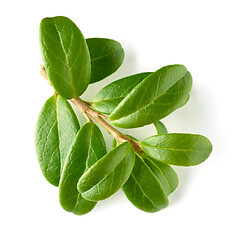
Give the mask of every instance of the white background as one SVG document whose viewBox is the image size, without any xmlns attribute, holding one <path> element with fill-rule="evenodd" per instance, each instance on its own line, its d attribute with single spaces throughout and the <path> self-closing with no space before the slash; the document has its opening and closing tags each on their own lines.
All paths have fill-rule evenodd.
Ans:
<svg viewBox="0 0 238 240">
<path fill-rule="evenodd" d="M 237 137 L 238 131 L 238 93 L 238 38 L 237 31 L 238 27 L 237 0 L 200 0 L 134 1 L 113 0 L 78 1 L 67 0 L 15 1 L 1 2 L 0 15 L 0 55 L 1 63 L 0 114 L 1 157 L 0 174 L 0 215 L 1 221 L 0 239 L 58 239 L 164 239 L 238 239 L 237 225 L 238 203 L 237 191 L 238 187 L 238 159 L 237 155 L 238 145 Z M 38 165 L 34 145 L 34 128 L 39 111 L 46 100 L 53 92 L 50 86 L 39 74 L 41 59 L 38 36 L 39 24 L 42 18 L 63 15 L 72 19 L 82 31 L 85 37 L 103 37 L 115 39 L 121 43 L 125 51 L 125 60 L 118 72 L 99 83 L 90 86 L 83 98 L 87 100 L 92 99 L 97 90 L 112 81 L 130 74 L 146 71 L 154 71 L 163 66 L 176 63 L 185 65 L 192 74 L 194 83 L 189 103 L 163 120 L 170 132 L 200 133 L 208 137 L 213 144 L 213 151 L 209 159 L 199 166 L 187 168 L 176 167 L 179 177 L 179 187 L 170 197 L 170 205 L 162 211 L 151 214 L 142 212 L 133 206 L 120 191 L 110 198 L 98 204 L 93 211 L 84 216 L 76 216 L 63 210 L 58 202 L 58 190 L 45 180 Z M 129 132 L 141 139 L 156 133 L 152 125 Z M 103 132 L 109 142 L 110 137 Z M 81 124 L 85 121 L 79 116 Z"/>
</svg>

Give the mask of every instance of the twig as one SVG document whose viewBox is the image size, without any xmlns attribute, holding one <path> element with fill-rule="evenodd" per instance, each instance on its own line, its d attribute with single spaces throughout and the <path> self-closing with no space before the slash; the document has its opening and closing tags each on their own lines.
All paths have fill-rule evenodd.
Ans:
<svg viewBox="0 0 238 240">
<path fill-rule="evenodd" d="M 79 98 L 72 98 L 71 100 L 78 108 L 88 121 L 92 121 L 91 120 L 89 117 L 89 116 L 95 120 L 97 122 L 110 134 L 118 141 L 121 142 L 129 141 L 130 143 L 133 147 L 135 151 L 140 152 L 142 151 L 139 145 L 134 140 L 120 132 L 112 126 L 107 122 L 109 120 L 108 117 L 101 113 L 91 108 L 86 102 Z M 46 72 L 44 67 L 42 65 L 41 67 L 41 74 L 49 83 L 52 86 L 49 80 Z"/>
<path fill-rule="evenodd" d="M 41 66 L 40 74 L 46 79 L 48 83 L 52 86 L 51 82 L 50 82 L 47 74 L 45 69 L 43 65 L 39 65 Z"/>
<path fill-rule="evenodd" d="M 135 150 L 135 151 L 140 152 L 141 150 L 141 148 L 137 145 L 135 141 L 129 137 L 123 134 L 113 127 L 107 122 L 102 118 L 101 114 L 90 107 L 81 99 L 79 98 L 74 98 L 70 100 L 79 108 L 79 109 L 82 113 L 86 113 L 87 114 L 91 117 L 97 122 L 109 133 L 117 140 L 120 142 L 122 142 L 129 141 Z"/>
</svg>

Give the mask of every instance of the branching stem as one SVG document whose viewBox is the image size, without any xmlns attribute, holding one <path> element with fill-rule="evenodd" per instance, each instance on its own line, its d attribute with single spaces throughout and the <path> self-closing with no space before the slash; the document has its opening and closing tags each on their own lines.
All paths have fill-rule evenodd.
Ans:
<svg viewBox="0 0 238 240">
<path fill-rule="evenodd" d="M 130 143 L 133 147 L 135 151 L 139 153 L 140 152 L 142 151 L 140 147 L 135 140 L 134 140 L 120 132 L 108 123 L 107 121 L 109 121 L 108 117 L 91 108 L 88 103 L 79 98 L 72 98 L 71 100 L 77 107 L 85 117 L 86 119 L 90 121 L 90 120 L 89 116 L 102 126 L 106 131 L 114 137 L 117 141 L 122 142 L 129 141 Z M 51 86 L 52 86 L 49 80 L 46 72 L 44 67 L 42 66 L 41 65 L 41 70 L 40 72 L 43 77 L 48 81 Z"/>
</svg>

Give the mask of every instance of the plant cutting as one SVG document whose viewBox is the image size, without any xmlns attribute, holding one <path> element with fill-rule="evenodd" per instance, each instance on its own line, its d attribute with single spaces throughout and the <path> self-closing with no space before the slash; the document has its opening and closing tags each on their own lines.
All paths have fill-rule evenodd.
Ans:
<svg viewBox="0 0 238 240">
<path fill-rule="evenodd" d="M 36 153 L 42 173 L 49 183 L 59 188 L 59 200 L 62 207 L 67 211 L 79 215 L 85 214 L 92 210 L 98 202 L 108 198 L 121 189 L 132 204 L 142 211 L 149 212 L 156 212 L 168 206 L 168 197 L 176 188 L 178 184 L 178 178 L 176 173 L 170 165 L 183 166 L 192 166 L 200 164 L 208 158 L 212 150 L 212 145 L 206 137 L 198 134 L 176 133 L 168 133 L 166 128 L 160 120 L 167 116 L 188 102 L 192 85 L 192 76 L 185 66 L 177 64 L 163 67 L 153 72 L 142 72 L 119 79 L 102 88 L 90 102 L 86 102 L 80 97 L 87 89 L 88 85 L 102 80 L 116 71 L 122 64 L 124 57 L 124 51 L 120 43 L 114 40 L 103 38 L 93 38 L 85 39 L 78 27 L 70 19 L 60 16 L 50 18 L 44 18 L 40 25 L 40 47 L 44 64 L 41 68 L 41 74 L 53 88 L 55 93 L 45 103 L 38 117 L 35 134 Z M 120 129 L 142 127 L 150 124 L 154 124 L 157 134 L 141 141 L 123 133 Z M 100 129 L 99 125 L 115 138 L 112 143 L 113 149 L 107 152 L 105 141 Z M 87 121 L 81 126 L 74 111 L 69 102 L 75 105 L 85 117 Z"/>
</svg>

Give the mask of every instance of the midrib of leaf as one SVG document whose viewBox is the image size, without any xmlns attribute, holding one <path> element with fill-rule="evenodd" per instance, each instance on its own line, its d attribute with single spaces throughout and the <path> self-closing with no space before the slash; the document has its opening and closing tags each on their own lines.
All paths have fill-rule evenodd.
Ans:
<svg viewBox="0 0 238 240">
<path fill-rule="evenodd" d="M 121 97 L 116 97 L 112 98 L 104 99 L 97 101 L 93 101 L 93 103 L 97 103 L 106 102 L 110 101 L 109 102 L 112 100 L 114 100 L 122 98 L 123 100 L 123 96 L 119 96 Z"/>
<path fill-rule="evenodd" d="M 91 62 L 101 59 L 105 58 L 111 55 L 113 55 L 113 52 L 111 52 L 103 56 L 98 57 L 91 59 Z"/>
<path fill-rule="evenodd" d="M 62 166 L 63 168 L 61 156 L 62 155 L 60 147 L 60 143 L 59 128 L 58 113 L 59 112 L 58 109 L 58 95 L 55 94 L 55 102 L 56 106 L 55 111 L 56 111 L 55 113 L 56 117 L 57 131 L 58 144 L 60 161 L 60 176 L 62 172 Z"/>
<path fill-rule="evenodd" d="M 62 173 L 65 172 L 65 169 L 68 164 L 68 163 L 71 159 L 73 154 L 74 154 L 75 150 L 74 148 L 76 139 L 78 133 L 77 133 L 73 141 L 70 146 L 70 147 L 66 156 L 65 162 L 62 170 Z M 79 168 L 85 164 L 80 164 L 82 165 L 78 166 L 78 168 Z M 63 179 L 61 178 L 60 178 L 61 180 L 60 181 Z M 81 130 L 80 128 L 79 132 Z M 84 167 L 85 169 L 85 166 Z M 72 172 L 71 173 L 72 175 Z"/>
<path fill-rule="evenodd" d="M 74 207 L 71 212 L 73 212 L 74 214 L 76 207 L 77 209 L 78 202 L 81 195 L 82 194 L 78 193 L 76 202 L 74 206 Z M 86 200 L 85 199 L 85 201 L 86 201 Z"/>
<path fill-rule="evenodd" d="M 74 212 L 78 204 L 79 199 L 80 195 L 80 193 L 77 194 L 77 199 L 75 204 L 72 210 L 72 212 Z"/>
<path fill-rule="evenodd" d="M 158 168 L 164 177 L 165 177 L 166 181 L 170 187 L 170 193 L 171 193 L 173 188 L 170 182 L 162 170 L 158 167 Z"/>
<path fill-rule="evenodd" d="M 190 148 L 188 149 L 183 149 L 175 148 L 177 149 L 166 147 L 161 147 L 156 145 L 156 146 L 151 145 L 142 143 L 142 145 L 146 146 L 147 147 L 158 149 L 167 150 L 176 151 L 187 152 L 192 151 L 196 152 L 203 151 L 208 151 L 210 150 L 200 149 L 193 149 L 194 145 Z"/>
<path fill-rule="evenodd" d="M 133 173 L 132 172 L 130 176 L 133 178 L 133 179 L 136 185 L 138 186 L 142 193 L 145 198 L 149 200 L 149 202 L 152 202 L 150 203 L 154 206 L 155 210 L 157 207 L 148 196 L 144 191 L 142 187 L 140 186 L 139 181 L 138 183 Z"/>
<path fill-rule="evenodd" d="M 130 93 L 134 88 L 132 88 L 131 91 L 125 95 L 126 90 L 127 91 L 126 89 L 123 93 L 119 94 L 121 95 L 117 97 L 105 98 L 98 101 L 96 100 L 95 102 L 93 99 L 93 103 L 97 103 L 109 101 L 118 99 L 122 98 L 122 99 L 128 95 L 130 94 Z M 136 86 L 137 86 L 136 84 L 135 88 Z"/>
<path fill-rule="evenodd" d="M 124 118 L 128 118 L 126 117 L 133 115 L 147 107 L 153 104 L 154 104 L 155 101 L 159 98 L 160 98 L 168 92 L 166 91 L 170 91 L 168 90 L 170 89 L 177 83 L 185 76 L 187 72 L 178 80 L 178 81 L 174 83 L 171 87 L 167 89 L 158 96 L 157 96 L 152 100 L 151 101 L 151 102 L 140 108 L 138 108 L 133 112 L 130 113 L 130 114 L 122 116 L 121 118 L 112 120 L 113 121 L 120 120 Z M 143 81 L 140 83 L 135 87 L 139 87 L 139 85 L 143 83 Z M 134 90 L 132 89 L 133 90 L 129 93 L 128 94 L 127 96 Z M 137 105 L 139 107 L 140 107 L 138 103 Z M 142 99 L 142 98 L 143 97 L 139 98 Z M 140 101 L 142 101 L 141 99 Z"/>
<path fill-rule="evenodd" d="M 164 177 L 166 181 L 170 187 L 170 191 L 172 191 L 172 185 L 171 187 L 170 183 L 164 173 L 160 168 L 161 167 L 159 167 L 151 161 L 148 159 L 147 160 L 151 162 L 151 165 L 152 163 L 154 167 L 155 166 L 158 170 Z M 161 183 L 161 187 L 164 189 L 162 185 Z M 145 164 L 150 168 L 146 163 Z M 154 174 L 156 178 L 157 178 L 155 174 Z M 153 172 L 152 169 L 151 171 Z"/>
<path fill-rule="evenodd" d="M 90 149 L 92 149 L 91 146 L 92 141 L 92 137 L 93 125 L 91 125 L 90 128 L 90 138 L 88 146 L 87 157 L 86 162 L 85 160 L 85 164 L 84 173 L 85 171 L 88 167 L 88 162 Z M 95 152 L 93 151 L 94 156 L 95 156 Z"/>
<path fill-rule="evenodd" d="M 113 171 L 111 171 L 104 176 L 97 184 L 93 186 L 88 190 L 82 193 L 84 194 L 88 192 L 93 188 L 95 187 L 99 187 L 100 183 L 106 179 L 110 174 L 114 172 L 114 171 L 122 161 L 123 161 L 130 150 L 130 147 L 127 152 L 125 154 L 121 160 L 121 162 L 120 160 L 118 164 L 117 162 L 117 165 L 111 170 Z"/>
<path fill-rule="evenodd" d="M 139 82 L 128 92 L 127 92 L 128 90 L 127 89 L 123 91 L 120 95 L 121 96 L 116 97 L 106 98 L 100 99 L 102 100 L 97 101 L 97 99 L 94 101 L 93 99 L 93 103 L 101 103 L 99 102 L 114 100 L 122 98 L 122 99 L 126 97 L 128 95 L 129 95 L 132 90 L 143 81 L 146 77 L 142 80 L 141 81 L 137 81 Z M 117 80 L 117 81 L 121 81 L 119 80 L 121 79 Z M 148 77 L 150 75 L 149 73 Z M 97 97 L 96 95 L 95 98 Z"/>
<path fill-rule="evenodd" d="M 56 30 L 58 34 L 59 39 L 61 44 L 64 55 L 65 55 L 66 63 L 67 68 L 70 75 L 70 79 L 69 79 L 72 85 L 73 89 L 72 88 L 73 92 L 73 95 L 76 95 L 75 91 L 74 82 L 73 84 L 73 79 L 70 66 L 69 67 L 69 62 L 67 54 L 63 44 L 63 41 L 60 33 L 54 18 L 53 19 Z M 71 36 L 71 40 L 72 42 L 72 38 Z"/>
<path fill-rule="evenodd" d="M 42 40 L 42 43 L 49 53 L 50 51 L 51 53 L 55 58 L 56 59 L 62 63 L 65 64 L 61 58 L 58 58 L 54 51 L 53 51 L 49 48 L 47 46 L 44 40 Z M 44 30 L 45 33 L 49 36 L 50 36 L 50 38 L 56 42 L 57 42 L 58 45 L 58 41 L 50 35 Z M 46 55 L 45 56 L 46 58 Z"/>
<path fill-rule="evenodd" d="M 49 172 L 49 168 L 49 167 L 51 163 L 52 161 L 53 163 L 53 157 L 58 148 L 58 146 L 57 146 L 51 155 L 50 161 L 49 161 L 47 165 L 46 171 L 47 177 Z M 59 167 L 54 167 L 53 169 L 57 169 Z M 51 167 L 50 170 L 52 170 L 52 169 Z"/>
</svg>

